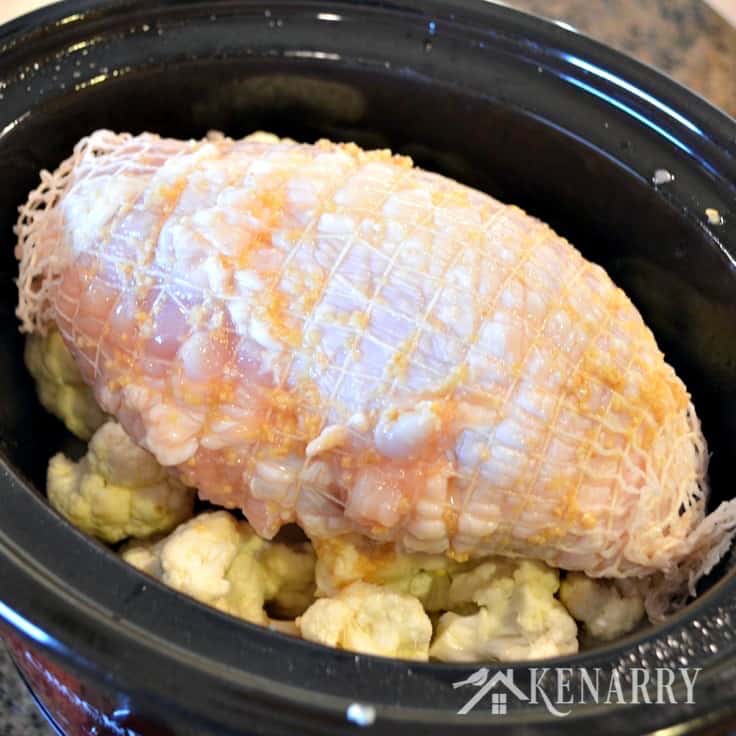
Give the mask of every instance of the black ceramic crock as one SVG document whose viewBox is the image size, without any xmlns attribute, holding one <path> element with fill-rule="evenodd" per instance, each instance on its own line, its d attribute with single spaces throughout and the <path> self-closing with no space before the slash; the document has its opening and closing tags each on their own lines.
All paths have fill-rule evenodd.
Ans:
<svg viewBox="0 0 736 736">
<path fill-rule="evenodd" d="M 616 671 L 626 683 L 634 667 L 701 667 L 694 705 L 580 705 L 564 720 L 551 716 L 543 706 L 509 700 L 507 715 L 494 715 L 485 703 L 463 717 L 456 714 L 469 695 L 451 684 L 468 676 L 475 667 L 397 661 L 330 650 L 237 621 L 178 595 L 124 565 L 112 552 L 84 537 L 51 511 L 42 495 L 48 456 L 74 444 L 61 426 L 40 408 L 22 361 L 22 339 L 17 330 L 13 225 L 17 207 L 37 181 L 40 169 L 57 165 L 80 137 L 99 127 L 199 137 L 214 127 L 236 136 L 261 128 L 309 141 L 322 136 L 408 153 L 417 163 L 517 204 L 546 220 L 610 273 L 637 304 L 669 359 L 692 391 L 712 451 L 713 504 L 732 495 L 736 449 L 736 208 L 734 204 L 736 124 L 707 103 L 654 72 L 600 45 L 554 25 L 488 3 L 403 0 L 338 1 L 162 0 L 72 0 L 24 17 L 0 29 L 0 231 L 4 245 L 0 252 L 0 615 L 18 664 L 68 734 L 343 733 L 363 728 L 384 733 L 485 733 L 513 729 L 613 733 L 638 732 L 680 724 L 686 729 L 727 728 L 736 710 L 736 583 L 726 560 L 703 586 L 700 597 L 667 623 L 553 664 Z M 527 663 L 511 666 L 521 683 L 528 674 Z"/>
</svg>

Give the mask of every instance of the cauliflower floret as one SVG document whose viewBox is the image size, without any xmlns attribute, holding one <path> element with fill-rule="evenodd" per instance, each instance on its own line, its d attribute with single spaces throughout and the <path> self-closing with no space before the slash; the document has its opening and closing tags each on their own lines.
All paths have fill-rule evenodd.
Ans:
<svg viewBox="0 0 736 736">
<path fill-rule="evenodd" d="M 504 660 L 554 656 L 578 651 L 577 627 L 573 619 L 554 596 L 559 587 L 559 572 L 539 562 L 498 558 L 457 562 L 444 555 L 396 552 L 394 545 L 380 545 L 350 535 L 314 542 L 317 558 L 317 595 L 341 597 L 340 591 L 356 581 L 364 581 L 395 592 L 413 596 L 434 616 L 440 611 L 430 657 L 449 661 Z M 321 626 L 332 632 L 328 615 L 340 616 L 338 610 L 325 608 Z"/>
<path fill-rule="evenodd" d="M 161 578 L 161 573 L 160 558 L 149 545 L 138 540 L 133 540 L 126 544 L 121 553 L 126 562 L 136 568 L 154 577 Z"/>
<path fill-rule="evenodd" d="M 410 553 L 396 552 L 394 544 L 380 545 L 353 535 L 344 535 L 336 538 L 315 541 L 315 549 L 317 556 L 317 595 L 322 596 L 334 596 L 342 589 L 356 581 L 362 581 L 384 586 L 396 592 L 412 595 L 420 600 L 426 610 L 432 612 L 448 609 L 448 596 L 452 575 L 468 567 L 467 563 L 459 563 L 442 554 Z"/>
<path fill-rule="evenodd" d="M 79 462 L 74 462 L 60 453 L 50 459 L 47 474 L 47 493 L 51 505 L 80 530 L 112 544 L 128 537 L 144 537 L 168 531 L 193 514 L 194 491 L 166 473 L 151 454 L 134 443 L 119 424 L 110 420 L 96 431 L 89 444 L 87 455 Z"/>
<path fill-rule="evenodd" d="M 432 634 L 432 625 L 420 602 L 413 596 L 394 592 L 378 586 L 362 582 L 354 582 L 339 592 L 335 598 L 318 599 L 296 622 L 303 638 L 330 646 L 369 654 L 427 661 L 429 645 Z"/>
<path fill-rule="evenodd" d="M 295 547 L 277 543 L 268 543 L 260 554 L 259 560 L 264 570 L 266 583 L 265 597 L 272 612 L 281 618 L 287 619 L 294 618 L 302 613 L 313 603 L 315 596 L 315 558 L 312 546 L 308 542 Z"/>
<path fill-rule="evenodd" d="M 560 599 L 574 618 L 583 623 L 587 632 L 595 639 L 606 641 L 619 637 L 633 630 L 644 616 L 644 607 L 642 597 L 631 581 L 592 579 L 582 573 L 575 572 L 568 574 L 561 584 Z"/>
<path fill-rule="evenodd" d="M 538 561 L 495 558 L 483 562 L 471 570 L 453 577 L 448 596 L 449 607 L 458 610 L 476 610 L 465 615 L 449 611 L 440 617 L 434 640 L 430 649 L 430 656 L 439 660 L 461 662 L 492 659 L 502 661 L 532 659 L 576 653 L 578 649 L 577 627 L 573 619 L 554 596 L 559 586 L 559 572 Z"/>
<path fill-rule="evenodd" d="M 87 440 L 105 422 L 106 416 L 95 401 L 91 388 L 85 384 L 74 359 L 65 344 L 58 330 L 51 330 L 44 336 L 33 334 L 26 338 L 24 357 L 27 368 L 35 380 L 38 397 L 45 409 L 62 420 L 69 430 L 82 439 Z"/>
<path fill-rule="evenodd" d="M 181 525 L 169 536 L 156 542 L 137 541 L 128 544 L 121 554 L 124 560 L 174 588 L 222 611 L 255 623 L 268 624 L 269 619 L 264 607 L 266 603 L 278 614 L 291 617 L 303 612 L 312 601 L 314 592 L 314 557 L 310 544 L 303 544 L 294 548 L 261 539 L 246 522 L 239 522 L 227 511 L 216 511 L 202 514 Z M 294 628 L 275 625 L 281 631 Z"/>
</svg>

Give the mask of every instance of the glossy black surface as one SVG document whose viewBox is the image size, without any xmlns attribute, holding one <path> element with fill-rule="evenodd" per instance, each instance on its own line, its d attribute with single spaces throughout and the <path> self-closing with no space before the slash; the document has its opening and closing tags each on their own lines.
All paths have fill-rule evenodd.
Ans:
<svg viewBox="0 0 736 736">
<path fill-rule="evenodd" d="M 691 390 L 712 449 L 713 502 L 732 496 L 736 443 L 736 291 L 735 124 L 668 80 L 590 41 L 540 21 L 480 2 L 408 2 L 392 4 L 339 2 L 70 2 L 35 14 L 0 30 L 0 168 L 0 232 L 6 245 L 0 252 L 0 447 L 7 461 L 0 469 L 0 616 L 61 656 L 100 688 L 182 733 L 254 731 L 286 733 L 337 732 L 347 728 L 346 707 L 354 700 L 377 705 L 379 725 L 396 732 L 419 722 L 424 730 L 508 728 L 512 724 L 589 729 L 581 720 L 595 717 L 599 732 L 652 729 L 707 714 L 725 715 L 736 692 L 736 650 L 729 634 L 736 611 L 736 582 L 723 564 L 709 591 L 665 626 L 568 660 L 566 664 L 617 668 L 626 679 L 632 666 L 703 666 L 696 706 L 607 710 L 579 707 L 563 722 L 550 719 L 543 707 L 511 702 L 503 721 L 481 708 L 460 719 L 453 714 L 469 696 L 451 687 L 474 667 L 405 663 L 327 650 L 224 617 L 142 577 L 52 514 L 41 495 L 48 456 L 71 442 L 62 428 L 37 405 L 21 356 L 22 341 L 16 330 L 12 227 L 18 206 L 37 181 L 39 168 L 56 166 L 80 137 L 98 127 L 195 137 L 215 127 L 236 136 L 261 127 L 307 140 L 323 136 L 407 152 L 419 164 L 516 203 L 549 222 L 593 260 L 602 264 L 638 305 L 668 357 Z M 657 168 L 674 173 L 675 181 L 655 188 L 651 180 Z M 705 208 L 718 209 L 725 223 L 708 226 Z M 526 665 L 518 670 L 518 684 L 528 677 Z"/>
</svg>

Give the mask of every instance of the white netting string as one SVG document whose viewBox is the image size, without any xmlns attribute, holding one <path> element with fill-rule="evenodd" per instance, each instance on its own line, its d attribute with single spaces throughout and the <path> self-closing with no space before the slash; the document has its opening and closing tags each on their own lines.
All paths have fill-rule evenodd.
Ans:
<svg viewBox="0 0 736 736">
<path fill-rule="evenodd" d="M 626 548 L 627 557 L 659 570 L 639 580 L 637 584 L 645 600 L 645 607 L 650 620 L 656 621 L 682 607 L 694 593 L 698 580 L 709 573 L 726 553 L 736 532 L 736 499 L 725 502 L 706 516 L 709 491 L 707 475 L 708 451 L 698 418 L 691 403 L 684 417 L 671 417 L 667 422 L 665 436 L 667 448 L 663 453 L 664 462 L 660 464 L 658 481 L 655 485 L 661 492 L 650 491 L 642 496 L 636 516 L 628 532 L 631 536 Z"/>
<path fill-rule="evenodd" d="M 118 134 L 105 130 L 101 130 L 79 141 L 72 154 L 52 173 L 46 170 L 41 171 L 41 182 L 19 209 L 19 218 L 14 230 L 18 240 L 15 250 L 15 255 L 19 262 L 19 276 L 17 281 L 19 293 L 19 302 L 16 313 L 21 322 L 21 332 L 38 332 L 44 334 L 51 320 L 52 304 L 51 294 L 70 258 L 70 251 L 65 242 L 62 225 L 62 215 L 57 205 L 62 197 L 68 190 L 83 164 L 120 149 L 121 144 L 131 139 L 131 134 Z"/>
</svg>

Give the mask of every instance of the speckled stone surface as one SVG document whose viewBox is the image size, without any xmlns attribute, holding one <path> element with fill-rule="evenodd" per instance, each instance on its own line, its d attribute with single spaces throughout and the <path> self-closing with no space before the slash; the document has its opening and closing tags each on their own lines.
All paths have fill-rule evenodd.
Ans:
<svg viewBox="0 0 736 736">
<path fill-rule="evenodd" d="M 52 736 L 54 732 L 41 715 L 27 692 L 25 685 L 20 679 L 2 642 L 0 642 L 0 736 Z"/>
<path fill-rule="evenodd" d="M 507 0 L 507 5 L 551 19 L 565 22 L 580 31 L 631 55 L 657 68 L 698 93 L 736 118 L 736 75 L 733 70 L 736 59 L 736 30 L 700 0 Z M 19 679 L 6 651 L 0 642 L 0 736 L 50 736 L 53 732 L 40 715 Z"/>
<path fill-rule="evenodd" d="M 506 5 L 551 19 L 565 22 L 579 31 L 630 55 L 647 64 L 655 67 L 702 96 L 736 118 L 736 75 L 733 71 L 736 60 L 736 29 L 701 0 L 506 0 Z"/>
</svg>

